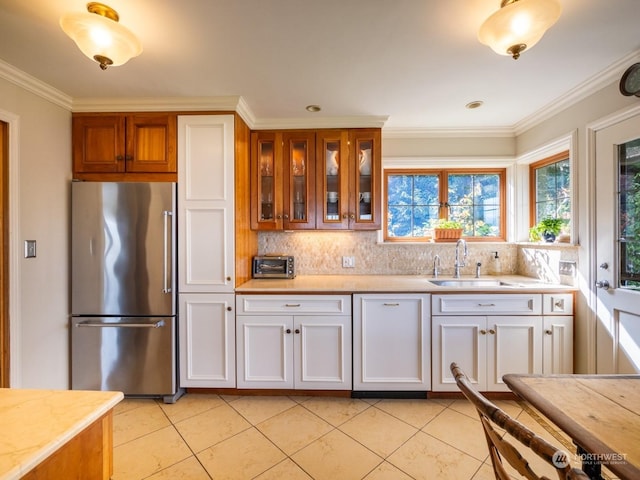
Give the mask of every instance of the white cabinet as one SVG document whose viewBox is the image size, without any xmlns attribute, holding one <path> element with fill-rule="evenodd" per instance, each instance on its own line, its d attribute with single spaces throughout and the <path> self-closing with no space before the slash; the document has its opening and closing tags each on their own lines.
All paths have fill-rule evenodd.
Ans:
<svg viewBox="0 0 640 480">
<path fill-rule="evenodd" d="M 178 117 L 178 233 L 179 325 L 180 387 L 235 387 L 235 355 L 233 299 L 235 260 L 234 225 L 234 115 L 184 115 Z"/>
<path fill-rule="evenodd" d="M 235 298 L 233 294 L 200 294 L 181 294 L 179 301 L 179 350 L 181 387 L 234 388 L 236 384 L 235 353 L 235 317 L 233 310 Z"/>
<path fill-rule="evenodd" d="M 502 381 L 502 375 L 509 373 L 542 373 L 542 317 L 538 315 L 533 316 L 452 316 L 434 316 L 432 320 L 433 356 L 433 391 L 459 391 L 450 370 L 450 365 L 453 361 L 460 365 L 467 375 L 480 391 L 510 391 Z"/>
<path fill-rule="evenodd" d="M 209 292 L 233 292 L 235 263 L 234 228 L 234 115 L 187 115 L 178 117 L 178 191 L 179 293 Z"/>
<path fill-rule="evenodd" d="M 236 300 L 236 310 L 237 388 L 303 389 L 307 390 L 352 390 L 351 347 L 351 297 L 327 295 L 237 295 Z"/>
<path fill-rule="evenodd" d="M 457 387 L 449 369 L 452 362 L 458 363 L 480 391 L 510 391 L 502 381 L 502 376 L 507 373 L 541 374 L 545 373 L 573 373 L 573 293 L 555 294 L 510 294 L 480 295 L 468 294 L 434 295 L 432 299 L 432 337 L 433 359 L 432 379 L 434 391 L 458 391 Z"/>
<path fill-rule="evenodd" d="M 354 344 L 353 351 L 354 373 L 354 391 L 425 391 L 431 388 L 430 313 L 429 294 L 357 294 L 353 296 L 354 320 Z"/>
<path fill-rule="evenodd" d="M 573 374 L 573 337 L 574 327 L 573 308 L 574 298 L 573 294 L 543 294 L 544 331 L 543 336 L 543 374 Z"/>
</svg>

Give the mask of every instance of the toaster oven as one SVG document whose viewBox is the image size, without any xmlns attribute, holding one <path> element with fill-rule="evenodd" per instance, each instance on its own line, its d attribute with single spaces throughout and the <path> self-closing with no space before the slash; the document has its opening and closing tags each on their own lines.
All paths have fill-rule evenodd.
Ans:
<svg viewBox="0 0 640 480">
<path fill-rule="evenodd" d="M 293 256 L 281 255 L 267 255 L 265 256 L 257 256 L 253 258 L 252 274 L 253 278 L 295 278 L 295 262 Z"/>
</svg>

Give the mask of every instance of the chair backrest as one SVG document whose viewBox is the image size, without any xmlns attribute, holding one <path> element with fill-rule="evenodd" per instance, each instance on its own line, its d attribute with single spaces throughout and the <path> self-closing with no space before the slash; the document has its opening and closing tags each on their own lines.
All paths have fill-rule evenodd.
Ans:
<svg viewBox="0 0 640 480">
<path fill-rule="evenodd" d="M 459 388 L 466 398 L 475 406 L 483 426 L 496 479 L 501 480 L 513 480 L 506 470 L 502 459 L 507 461 L 522 477 L 531 480 L 550 480 L 546 477 L 536 475 L 529 463 L 509 441 L 506 435 L 502 435 L 494 429 L 494 424 L 503 429 L 512 437 L 544 460 L 556 470 L 559 480 L 589 480 L 588 476 L 581 470 L 570 466 L 565 452 L 555 447 L 544 439 L 510 416 L 477 391 L 459 366 L 454 362 L 449 366 Z"/>
</svg>

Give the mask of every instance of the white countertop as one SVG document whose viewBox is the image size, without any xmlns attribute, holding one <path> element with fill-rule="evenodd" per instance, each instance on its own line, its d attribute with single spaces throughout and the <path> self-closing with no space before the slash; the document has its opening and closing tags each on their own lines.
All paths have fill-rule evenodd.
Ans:
<svg viewBox="0 0 640 480">
<path fill-rule="evenodd" d="M 440 276 L 436 279 L 429 275 L 300 275 L 293 279 L 253 279 L 235 288 L 236 293 L 304 293 L 313 294 L 340 293 L 345 294 L 360 293 L 465 293 L 486 292 L 499 293 L 568 292 L 575 291 L 576 287 L 564 285 L 544 283 L 530 277 L 514 275 L 492 276 L 483 276 L 478 280 L 497 280 L 510 283 L 509 285 L 461 287 L 455 286 L 438 286 L 431 283 L 432 280 L 453 280 L 452 276 Z M 459 280 L 473 281 L 478 279 L 471 277 L 464 276 Z"/>
<path fill-rule="evenodd" d="M 0 389 L 0 480 L 20 478 L 51 455 L 59 448 L 114 407 L 123 397 L 122 392 L 80 391 L 10 389 Z"/>
</svg>

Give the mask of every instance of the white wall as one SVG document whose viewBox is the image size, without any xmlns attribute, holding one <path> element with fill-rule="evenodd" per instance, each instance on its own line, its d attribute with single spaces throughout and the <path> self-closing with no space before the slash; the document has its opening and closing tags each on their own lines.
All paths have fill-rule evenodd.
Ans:
<svg viewBox="0 0 640 480">
<path fill-rule="evenodd" d="M 17 265 L 18 304 L 11 306 L 12 345 L 11 358 L 12 368 L 11 387 L 69 389 L 69 355 L 68 332 L 69 294 L 69 239 L 70 219 L 69 208 L 71 169 L 71 114 L 69 110 L 58 105 L 12 83 L 0 78 L 0 112 L 7 112 L 13 120 L 9 127 L 17 128 L 18 146 L 10 145 L 17 154 L 10 166 L 19 169 L 15 189 L 18 193 L 17 198 L 10 198 L 10 204 L 17 208 L 17 218 L 10 219 L 10 224 L 18 229 L 10 232 L 10 237 L 18 243 L 11 245 L 11 261 Z M 28 239 L 37 241 L 37 258 L 24 259 L 23 242 Z"/>
</svg>

